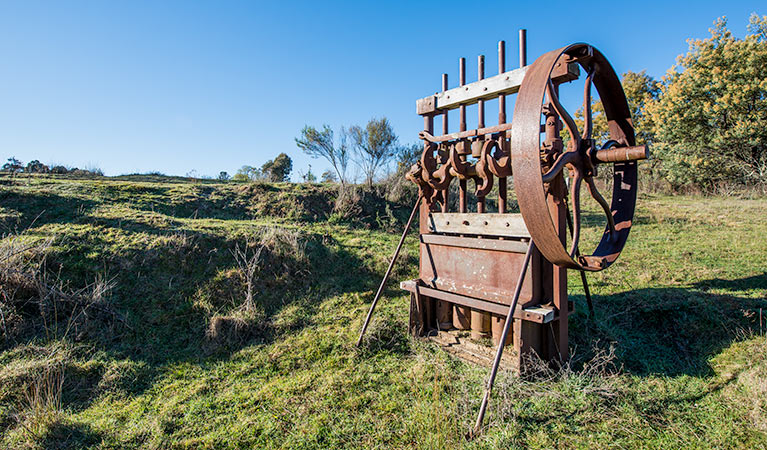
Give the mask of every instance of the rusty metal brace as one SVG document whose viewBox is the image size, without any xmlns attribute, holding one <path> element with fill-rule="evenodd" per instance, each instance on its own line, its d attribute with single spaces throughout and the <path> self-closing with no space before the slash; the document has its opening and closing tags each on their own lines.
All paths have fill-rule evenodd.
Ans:
<svg viewBox="0 0 767 450">
<path fill-rule="evenodd" d="M 387 270 L 372 303 L 360 333 L 356 346 L 360 347 L 363 337 L 368 326 L 375 308 L 393 268 L 395 262 L 400 252 L 406 237 L 410 229 L 413 220 L 423 197 L 422 193 L 419 194 L 398 244 Z"/>
<path fill-rule="evenodd" d="M 471 438 L 475 437 L 479 434 L 489 401 L 494 382 L 496 377 L 511 324 L 513 323 L 513 317 L 520 295 L 522 286 L 531 257 L 535 247 L 534 242 L 530 240 L 523 264 L 518 278 L 513 297 L 506 320 L 488 381 L 485 392 L 475 426 L 473 430 L 468 437 Z"/>
</svg>

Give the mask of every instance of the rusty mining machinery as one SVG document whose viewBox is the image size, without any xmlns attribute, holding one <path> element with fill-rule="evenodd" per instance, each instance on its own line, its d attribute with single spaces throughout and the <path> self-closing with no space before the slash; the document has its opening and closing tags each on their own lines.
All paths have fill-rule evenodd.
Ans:
<svg viewBox="0 0 767 450">
<path fill-rule="evenodd" d="M 585 273 L 604 270 L 618 258 L 627 240 L 633 220 L 637 190 L 637 161 L 649 157 L 648 146 L 637 146 L 630 111 L 620 80 L 605 56 L 590 44 L 577 43 L 548 52 L 526 65 L 526 30 L 520 30 L 520 68 L 506 71 L 504 41 L 498 44 L 498 75 L 485 78 L 484 55 L 478 58 L 478 81 L 466 84 L 465 58 L 460 58 L 458 87 L 448 89 L 447 74 L 442 75 L 442 91 L 416 101 L 416 110 L 424 121 L 424 130 L 418 135 L 425 145 L 420 159 L 406 176 L 418 185 L 420 194 L 360 333 L 359 345 L 416 213 L 419 217 L 420 263 L 419 278 L 400 283 L 411 294 L 409 331 L 416 336 L 428 336 L 450 349 L 466 348 L 457 356 L 493 364 L 474 432 L 480 429 L 501 359 L 518 373 L 525 373 L 526 356 L 533 354 L 547 362 L 568 360 L 568 315 L 574 307 L 567 294 L 567 268 L 580 271 L 590 311 L 591 301 Z M 583 186 L 604 211 L 605 230 L 591 254 L 580 253 L 581 213 L 580 193 Z M 560 100 L 560 84 L 583 80 L 583 117 L 581 129 Z M 593 135 L 592 86 L 597 89 L 609 130 L 609 139 L 599 145 Z M 598 166 L 613 167 L 613 183 L 611 204 L 600 193 L 594 179 Z M 485 102 L 498 99 L 498 125 L 485 124 Z M 477 129 L 467 130 L 466 108 L 478 104 Z M 508 180 L 512 180 L 520 213 L 509 213 Z M 481 347 L 471 342 L 491 337 L 498 350 L 482 355 Z M 459 131 L 449 132 L 448 111 L 459 109 Z M 517 94 L 511 123 L 506 118 L 506 97 Z M 497 211 L 487 211 L 486 198 L 493 191 L 497 197 Z M 474 181 L 475 212 L 469 212 L 469 180 Z M 450 202 L 452 180 L 457 179 L 457 202 Z M 434 126 L 436 117 L 442 119 L 442 134 L 435 133 Z M 502 358 L 505 345 L 512 347 L 510 357 Z"/>
</svg>

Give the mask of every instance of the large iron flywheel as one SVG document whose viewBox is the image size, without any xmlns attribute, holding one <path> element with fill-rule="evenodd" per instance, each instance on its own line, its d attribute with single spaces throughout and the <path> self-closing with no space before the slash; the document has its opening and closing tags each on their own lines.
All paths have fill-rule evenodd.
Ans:
<svg viewBox="0 0 767 450">
<path fill-rule="evenodd" d="M 512 165 L 515 189 L 521 212 L 530 234 L 538 249 L 548 261 L 563 267 L 589 271 L 599 271 L 611 265 L 620 255 L 631 229 L 637 193 L 637 160 L 647 156 L 647 147 L 635 147 L 635 135 L 628 104 L 618 76 L 604 56 L 591 45 L 578 43 L 549 52 L 540 57 L 528 68 L 516 99 L 511 132 Z M 583 110 L 584 119 L 580 129 L 571 115 L 559 101 L 558 86 L 552 80 L 552 74 L 563 66 L 576 61 L 585 73 Z M 590 254 L 580 254 L 578 246 L 581 226 L 580 190 L 584 185 L 592 197 L 601 205 L 606 217 L 605 229 L 597 248 Z M 556 228 L 556 208 L 551 208 L 552 187 L 558 184 L 571 208 L 572 222 L 571 245 L 563 243 L 561 231 Z M 609 130 L 609 141 L 598 147 L 592 135 L 591 85 L 596 88 L 604 108 Z M 594 180 L 596 165 L 613 163 L 613 192 L 611 205 L 601 196 Z M 567 145 L 547 146 L 542 141 L 543 129 L 560 119 L 568 133 Z M 565 167 L 570 178 L 569 187 L 564 185 Z"/>
</svg>

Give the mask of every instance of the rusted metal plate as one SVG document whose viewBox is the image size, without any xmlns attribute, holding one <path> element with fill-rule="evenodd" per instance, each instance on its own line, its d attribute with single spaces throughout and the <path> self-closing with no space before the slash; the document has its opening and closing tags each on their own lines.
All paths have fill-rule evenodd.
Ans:
<svg viewBox="0 0 767 450">
<path fill-rule="evenodd" d="M 524 254 L 493 250 L 462 248 L 444 245 L 430 244 L 421 244 L 420 276 L 426 286 L 445 291 L 506 305 L 510 304 L 514 292 L 517 274 L 520 273 L 524 259 Z M 523 285 L 519 303 L 524 306 L 533 301 L 532 271 L 528 271 Z"/>
<path fill-rule="evenodd" d="M 428 226 L 431 233 L 447 233 L 480 235 L 529 238 L 530 235 L 521 214 L 507 213 L 502 214 L 494 213 L 477 214 L 473 213 L 431 213 L 429 217 Z"/>
</svg>

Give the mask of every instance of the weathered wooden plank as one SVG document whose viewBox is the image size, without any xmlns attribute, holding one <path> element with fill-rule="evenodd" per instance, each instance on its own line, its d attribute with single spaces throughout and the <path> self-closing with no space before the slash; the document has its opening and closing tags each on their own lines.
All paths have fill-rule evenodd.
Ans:
<svg viewBox="0 0 767 450">
<path fill-rule="evenodd" d="M 486 213 L 482 214 L 472 213 L 431 213 L 427 224 L 431 233 L 447 233 L 480 235 L 529 238 L 530 236 L 521 214 L 503 213 Z"/>
<path fill-rule="evenodd" d="M 436 234 L 423 234 L 420 241 L 426 244 L 441 245 L 462 248 L 487 250 L 491 250 L 525 254 L 530 243 L 517 240 L 480 239 L 473 237 L 467 237 L 451 236 Z"/>
<path fill-rule="evenodd" d="M 482 311 L 489 312 L 500 316 L 505 317 L 508 312 L 509 307 L 504 305 L 449 292 L 418 285 L 418 280 L 408 280 L 400 283 L 401 289 L 414 293 L 417 289 L 420 295 L 450 302 L 459 305 Z M 554 310 L 537 306 L 525 308 L 518 306 L 514 313 L 514 318 L 537 323 L 548 323 L 558 318 Z"/>
<path fill-rule="evenodd" d="M 462 105 L 468 105 L 477 103 L 481 100 L 488 100 L 503 95 L 513 94 L 518 92 L 529 65 L 505 72 L 501 74 L 431 95 L 416 101 L 416 109 L 418 114 L 432 114 L 457 108 Z M 553 73 L 552 78 L 555 83 L 578 78 L 579 72 L 578 64 L 570 63 L 567 67 L 567 71 L 561 74 Z"/>
</svg>

